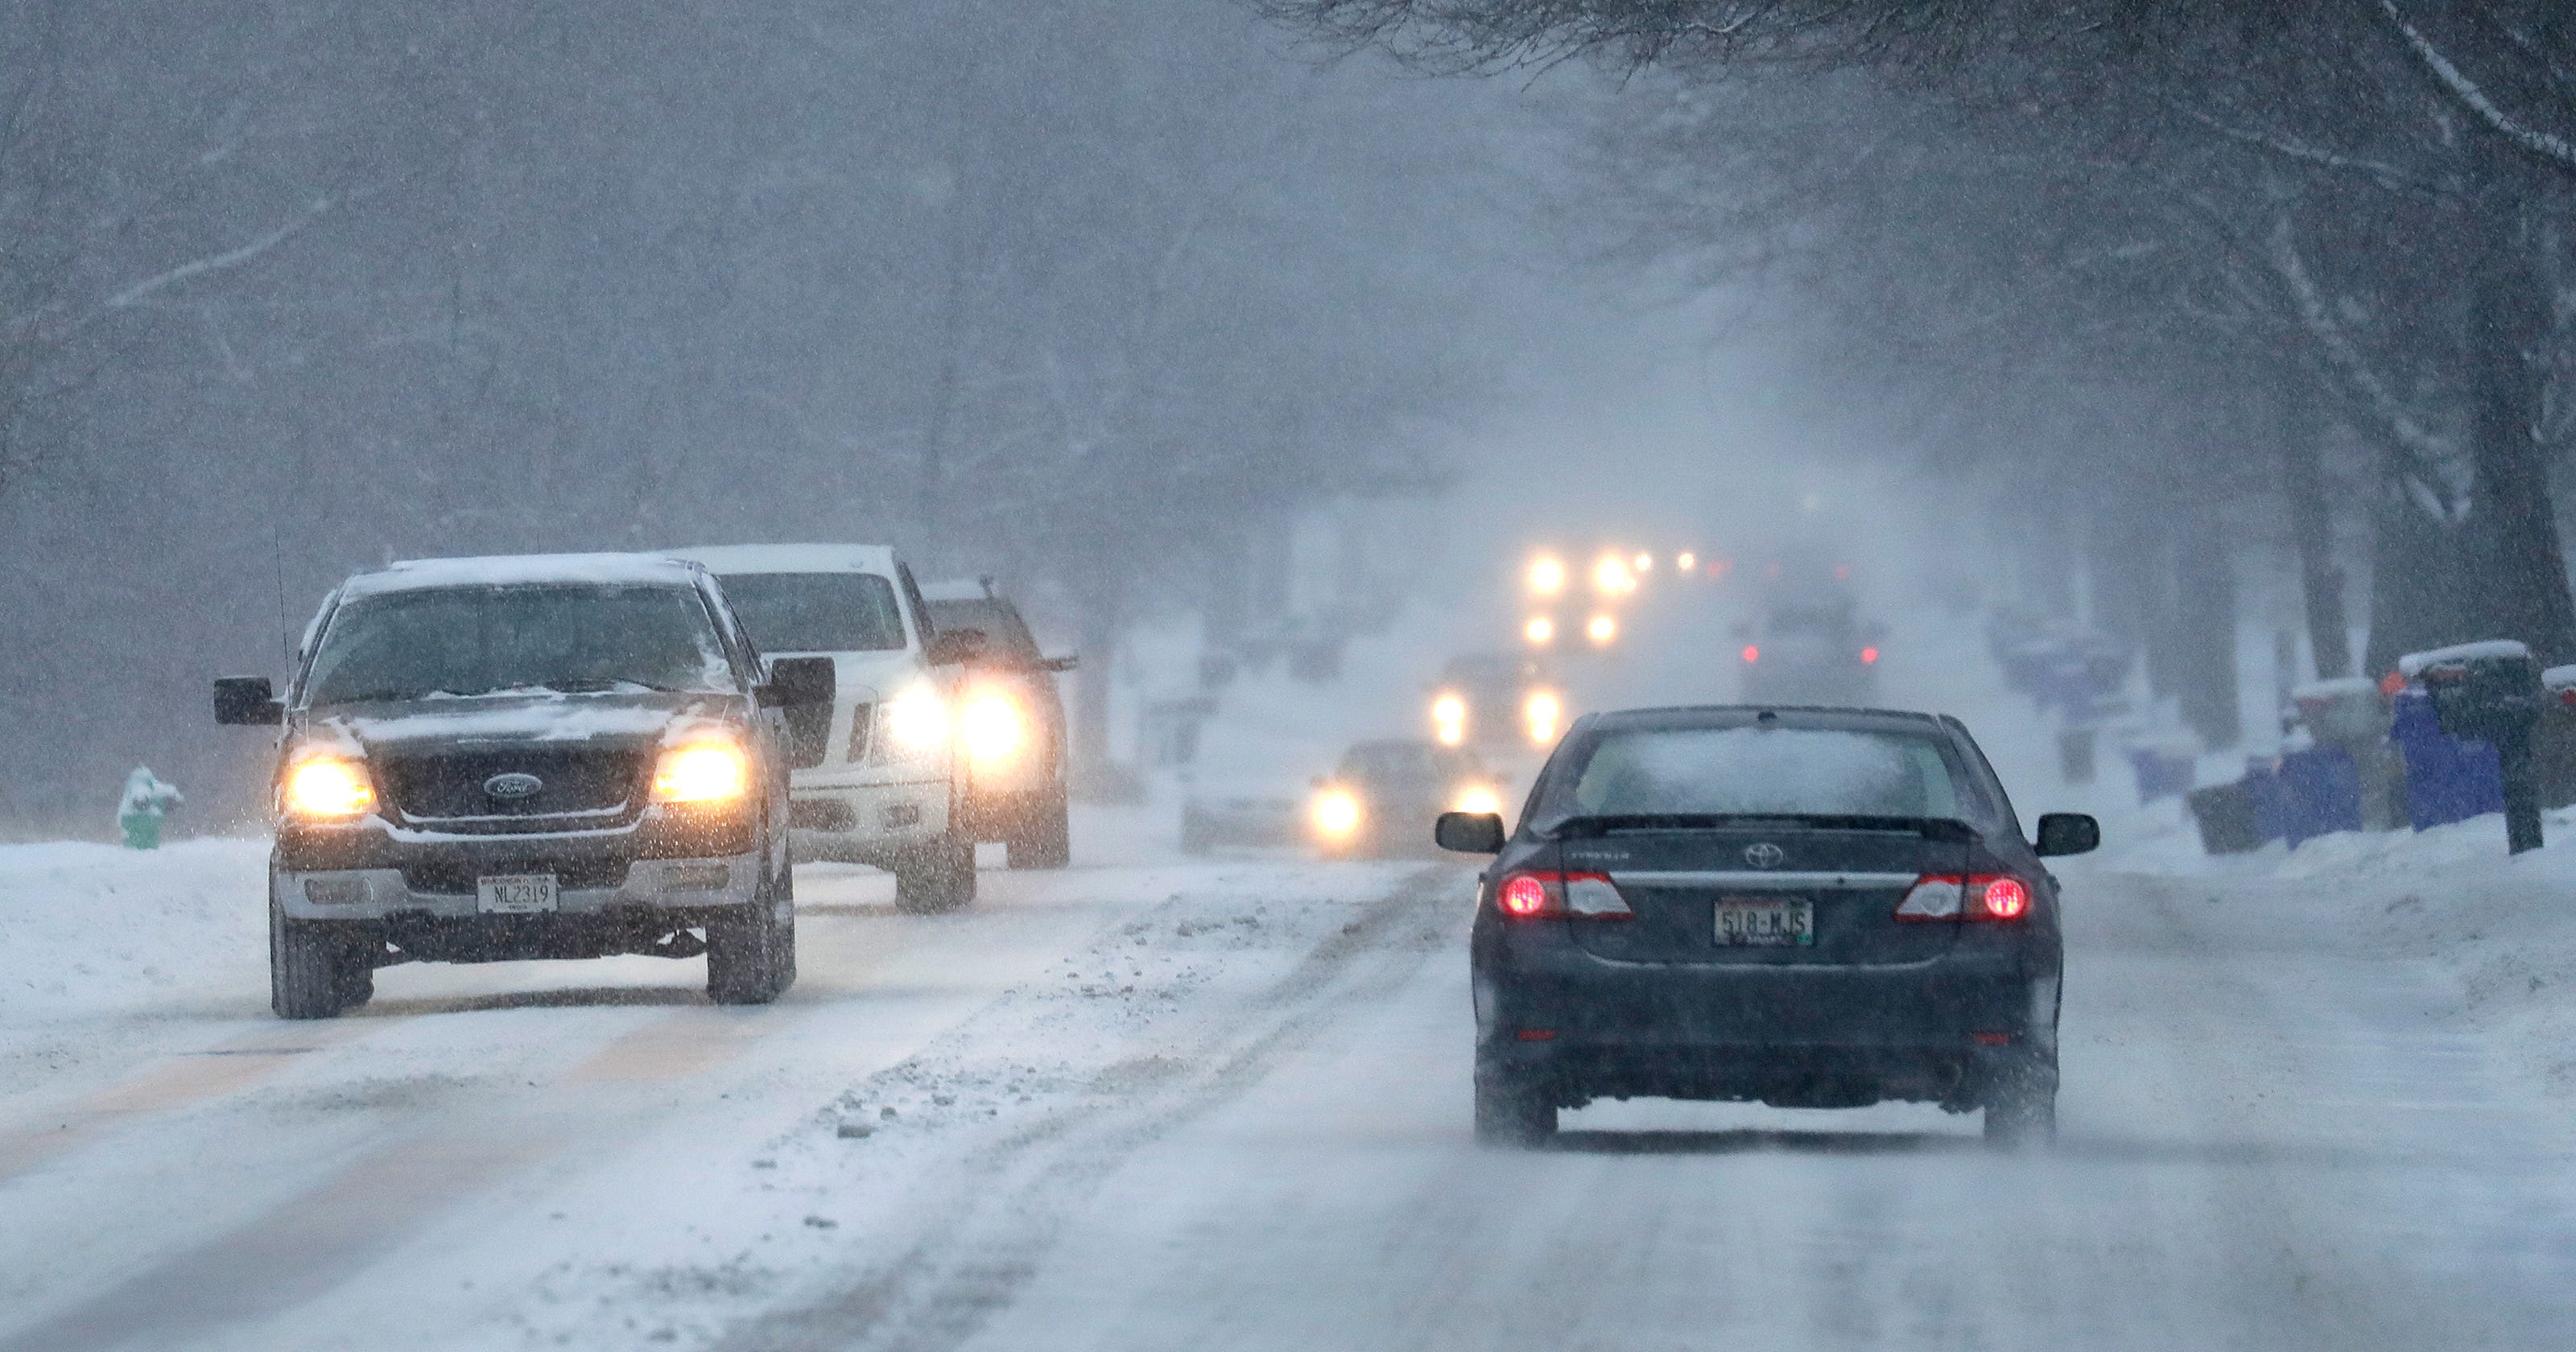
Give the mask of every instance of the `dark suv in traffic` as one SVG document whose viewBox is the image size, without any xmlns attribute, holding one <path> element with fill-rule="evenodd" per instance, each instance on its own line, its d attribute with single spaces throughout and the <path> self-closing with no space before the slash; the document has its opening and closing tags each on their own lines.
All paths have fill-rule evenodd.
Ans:
<svg viewBox="0 0 2576 1352">
<path fill-rule="evenodd" d="M 1955 1112 L 1983 1109 L 1986 1136 L 2000 1142 L 2042 1141 L 2054 1135 L 2059 995 L 2063 958 L 2057 885 L 2040 858 L 2093 849 L 2099 827 L 2074 813 L 2041 817 L 2037 845 L 2025 840 L 2001 784 L 1963 725 L 1947 716 L 1881 711 L 1707 707 L 1623 711 L 1581 719 L 1542 770 L 1518 829 L 1507 840 L 1499 817 L 1450 813 L 1436 827 L 1443 847 L 1500 854 L 1484 875 L 1471 940 L 1477 1134 L 1488 1141 L 1529 1142 L 1554 1132 L 1559 1110 L 1605 1097 L 1747 1100 L 1792 1107 L 1849 1107 L 1889 1100 L 1929 1101 Z"/>
<path fill-rule="evenodd" d="M 329 596 L 309 629 L 282 700 L 266 678 L 229 678 L 215 687 L 218 722 L 282 726 L 274 785 L 275 845 L 268 876 L 272 1006 L 284 1018 L 329 1018 L 371 998 L 374 969 L 403 962 L 590 958 L 618 953 L 707 958 L 707 990 L 719 1003 L 765 1003 L 794 981 L 795 955 L 784 722 L 777 710 L 831 700 L 833 673 L 827 660 L 762 661 L 705 568 L 645 555 L 562 555 L 421 561 L 352 576 Z"/>
</svg>

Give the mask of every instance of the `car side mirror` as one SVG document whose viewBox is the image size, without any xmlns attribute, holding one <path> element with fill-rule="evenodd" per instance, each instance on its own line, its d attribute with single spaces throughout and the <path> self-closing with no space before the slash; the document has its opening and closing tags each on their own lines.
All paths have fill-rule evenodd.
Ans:
<svg viewBox="0 0 2576 1352">
<path fill-rule="evenodd" d="M 770 664 L 769 681 L 755 690 L 758 705 L 765 708 L 792 708 L 832 705 L 837 695 L 837 676 L 834 661 L 827 657 L 792 657 L 773 659 Z"/>
<path fill-rule="evenodd" d="M 1444 812 L 1435 820 L 1434 841 L 1440 848 L 1459 853 L 1497 854 L 1504 848 L 1507 838 L 1500 814 L 1456 812 Z"/>
<path fill-rule="evenodd" d="M 1044 657 L 1039 664 L 1044 670 L 1059 673 L 1073 671 L 1078 667 L 1079 659 L 1076 653 Z"/>
<path fill-rule="evenodd" d="M 934 666 L 958 665 L 977 661 L 984 655 L 987 644 L 987 635 L 981 629 L 960 628 L 937 631 L 925 646 L 925 660 Z"/>
<path fill-rule="evenodd" d="M 284 705 L 275 697 L 271 680 L 266 677 L 232 677 L 218 679 L 214 684 L 213 702 L 216 723 L 228 726 L 275 726 L 284 723 Z"/>
<path fill-rule="evenodd" d="M 2041 816 L 2037 826 L 2036 853 L 2043 857 L 2074 855 L 2091 852 L 2099 847 L 2101 837 L 2099 824 L 2093 816 L 2074 813 L 2049 813 Z"/>
</svg>

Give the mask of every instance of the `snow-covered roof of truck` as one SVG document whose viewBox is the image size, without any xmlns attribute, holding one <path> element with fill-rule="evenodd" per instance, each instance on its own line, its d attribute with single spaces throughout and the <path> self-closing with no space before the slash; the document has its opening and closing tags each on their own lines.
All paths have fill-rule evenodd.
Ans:
<svg viewBox="0 0 2576 1352">
<path fill-rule="evenodd" d="M 407 560 L 353 576 L 342 587 L 342 596 L 359 596 L 398 591 L 463 586 L 498 586 L 555 583 L 594 584 L 693 585 L 697 570 L 688 563 L 663 555 L 635 553 L 578 553 L 513 555 Z"/>
<path fill-rule="evenodd" d="M 896 562 L 892 548 L 880 545 L 840 544 L 775 544 L 693 547 L 664 551 L 668 556 L 698 562 L 717 574 L 860 572 L 895 578 Z"/>
</svg>

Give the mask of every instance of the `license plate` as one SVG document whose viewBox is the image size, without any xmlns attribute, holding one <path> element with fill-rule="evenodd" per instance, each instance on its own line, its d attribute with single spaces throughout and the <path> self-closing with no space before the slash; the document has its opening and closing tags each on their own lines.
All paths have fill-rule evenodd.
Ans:
<svg viewBox="0 0 2576 1352">
<path fill-rule="evenodd" d="M 530 914 L 552 912 L 557 909 L 557 875 L 486 875 L 477 879 L 477 912 L 488 914 Z"/>
<path fill-rule="evenodd" d="M 1813 946 L 1813 902 L 1806 899 L 1728 899 L 1715 903 L 1715 941 L 1720 946 Z"/>
</svg>

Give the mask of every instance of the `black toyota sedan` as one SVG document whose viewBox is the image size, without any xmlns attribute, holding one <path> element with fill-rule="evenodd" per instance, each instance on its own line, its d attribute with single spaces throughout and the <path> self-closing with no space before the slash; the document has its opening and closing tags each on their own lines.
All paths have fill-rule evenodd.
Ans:
<svg viewBox="0 0 2576 1352">
<path fill-rule="evenodd" d="M 2078 814 L 2045 815 L 2028 843 L 1993 769 L 1957 718 L 1904 712 L 1740 707 L 1637 709 L 1581 719 L 1542 770 L 1517 832 L 1506 838 L 1499 816 L 1452 812 L 1435 831 L 1444 848 L 1500 854 L 1483 876 L 1472 934 L 1476 1133 L 1487 1142 L 1530 1143 L 1554 1133 L 1559 1110 L 1608 1096 L 1757 1101 L 1779 1106 L 1849 1108 L 1889 1100 L 1931 1101 L 1955 1113 L 1981 1109 L 1990 1142 L 2038 1142 L 2053 1138 L 2062 947 L 2057 888 L 2040 857 L 2084 852 L 2099 843 L 2096 822 Z"/>
</svg>

